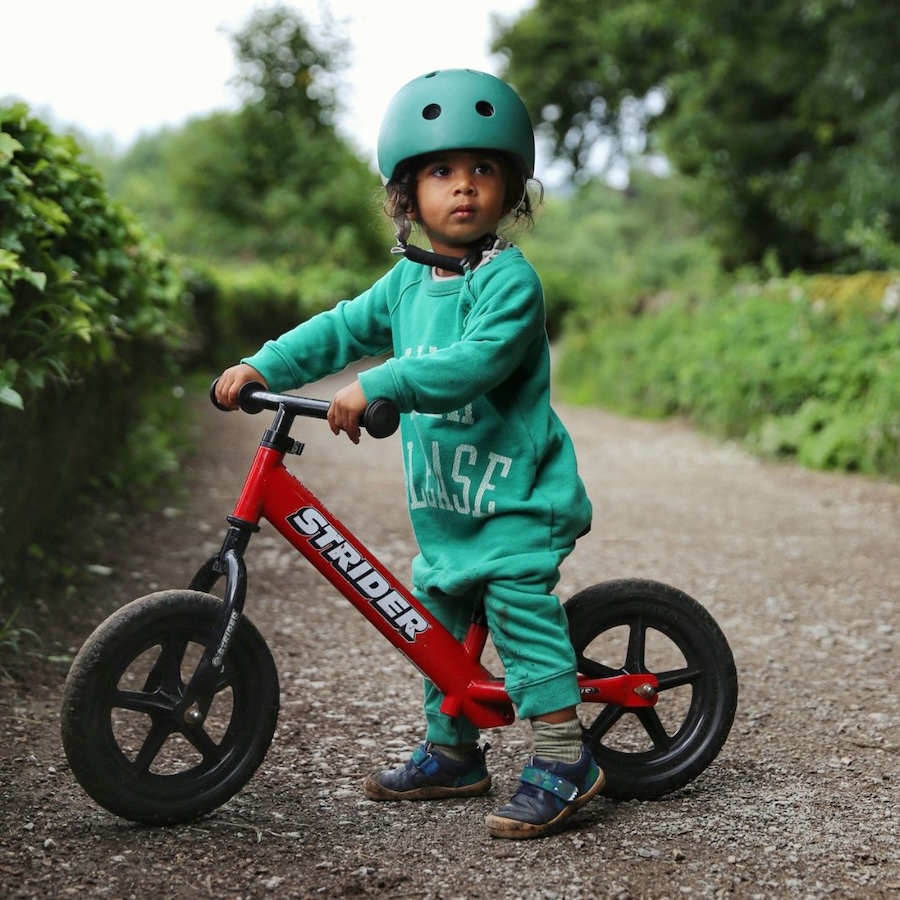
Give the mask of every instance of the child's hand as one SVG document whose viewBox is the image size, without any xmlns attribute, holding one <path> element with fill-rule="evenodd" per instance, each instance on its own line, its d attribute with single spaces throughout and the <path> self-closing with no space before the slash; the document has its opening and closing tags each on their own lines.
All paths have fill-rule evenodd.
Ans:
<svg viewBox="0 0 900 900">
<path fill-rule="evenodd" d="M 238 394 L 243 385 L 253 381 L 261 383 L 264 387 L 269 388 L 265 378 L 254 368 L 246 364 L 241 363 L 225 370 L 217 381 L 215 392 L 217 402 L 228 409 L 234 410 L 238 408 Z"/>
<path fill-rule="evenodd" d="M 356 381 L 336 393 L 329 408 L 327 418 L 332 431 L 336 435 L 344 430 L 353 443 L 358 444 L 360 437 L 360 420 L 367 406 L 367 401 L 359 382 Z"/>
</svg>

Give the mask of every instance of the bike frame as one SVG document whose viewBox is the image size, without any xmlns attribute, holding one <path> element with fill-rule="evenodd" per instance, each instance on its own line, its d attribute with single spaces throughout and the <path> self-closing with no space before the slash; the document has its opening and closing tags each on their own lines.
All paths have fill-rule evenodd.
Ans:
<svg viewBox="0 0 900 900">
<path fill-rule="evenodd" d="M 230 527 L 219 553 L 209 559 L 193 578 L 189 588 L 208 593 L 219 578 L 226 576 L 223 610 L 187 691 L 197 697 L 217 679 L 245 602 L 247 581 L 244 553 L 262 518 L 268 521 L 356 610 L 444 694 L 441 711 L 451 717 L 463 715 L 479 729 L 507 725 L 513 722 L 516 715 L 501 678 L 493 676 L 480 661 L 489 634 L 483 609 L 476 610 L 464 640 L 458 641 L 336 516 L 283 464 L 286 453 L 300 454 L 304 447 L 288 436 L 296 414 L 324 418 L 328 405 L 325 401 L 266 394 L 271 403 L 278 402 L 274 423 L 264 435 L 231 516 Z M 627 674 L 591 679 L 579 673 L 578 682 L 582 701 L 609 704 L 632 708 L 653 706 L 656 702 L 658 682 L 652 674 Z"/>
</svg>

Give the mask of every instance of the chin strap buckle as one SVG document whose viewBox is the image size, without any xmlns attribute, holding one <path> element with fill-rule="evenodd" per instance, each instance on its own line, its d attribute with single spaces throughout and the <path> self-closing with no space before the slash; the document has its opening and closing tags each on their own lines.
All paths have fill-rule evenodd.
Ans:
<svg viewBox="0 0 900 900">
<path fill-rule="evenodd" d="M 437 253 L 409 244 L 398 234 L 397 239 L 397 245 L 391 249 L 392 253 L 403 256 L 414 262 L 431 267 L 435 267 L 462 275 L 474 268 L 481 259 L 483 252 L 493 246 L 496 240 L 496 235 L 491 234 L 487 235 L 468 248 L 467 253 L 462 257 L 455 257 Z"/>
</svg>

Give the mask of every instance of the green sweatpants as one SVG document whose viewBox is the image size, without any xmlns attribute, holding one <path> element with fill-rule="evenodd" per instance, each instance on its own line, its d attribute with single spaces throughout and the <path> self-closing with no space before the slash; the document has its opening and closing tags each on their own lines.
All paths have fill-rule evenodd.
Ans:
<svg viewBox="0 0 900 900">
<path fill-rule="evenodd" d="M 575 654 L 569 639 L 567 621 L 563 608 L 552 591 L 559 579 L 558 567 L 549 575 L 529 574 L 513 579 L 498 579 L 478 585 L 462 596 L 416 591 L 417 598 L 460 640 L 465 636 L 473 609 L 483 596 L 491 639 L 504 666 L 505 687 L 521 718 L 531 718 L 574 705 L 579 702 Z M 426 678 L 424 707 L 427 727 L 426 740 L 446 746 L 478 741 L 479 730 L 464 717 L 450 718 L 439 711 L 444 695 Z"/>
</svg>

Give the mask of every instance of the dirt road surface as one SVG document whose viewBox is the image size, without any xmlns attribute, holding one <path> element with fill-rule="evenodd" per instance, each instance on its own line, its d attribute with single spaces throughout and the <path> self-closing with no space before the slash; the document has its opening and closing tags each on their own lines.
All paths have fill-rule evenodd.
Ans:
<svg viewBox="0 0 900 900">
<path fill-rule="evenodd" d="M 595 527 L 565 566 L 562 596 L 609 577 L 643 576 L 676 584 L 702 602 L 722 625 L 737 659 L 742 694 L 731 735 L 717 761 L 690 786 L 655 802 L 597 800 L 581 810 L 561 833 L 540 841 L 497 841 L 485 834 L 483 817 L 510 795 L 527 752 L 527 730 L 520 724 L 487 733 L 495 788 L 487 798 L 428 804 L 375 804 L 364 799 L 360 783 L 368 771 L 402 760 L 420 738 L 419 676 L 266 525 L 251 545 L 248 613 L 272 646 L 282 681 L 282 708 L 275 740 L 260 771 L 239 795 L 208 817 L 187 826 L 152 829 L 129 824 L 98 808 L 74 783 L 59 738 L 59 701 L 67 665 L 21 657 L 0 674 L 0 897 L 433 898 L 437 900 L 569 900 L 704 897 L 900 897 L 900 698 L 893 684 L 900 654 L 900 486 L 764 463 L 694 433 L 683 425 L 627 421 L 596 410 L 562 408 L 595 506 Z M 129 599 L 161 588 L 185 586 L 200 563 L 218 549 L 227 516 L 267 416 L 224 415 L 197 401 L 197 429 L 204 448 L 188 462 L 190 492 L 158 512 L 121 521 L 76 598 L 48 598 L 40 621 L 47 654 L 72 654 L 99 621 Z M 355 447 L 313 422 L 302 429 L 307 451 L 298 463 L 311 486 L 383 561 L 404 573 L 412 554 L 396 437 Z M 316 392 L 330 397 L 334 379 Z"/>
</svg>

